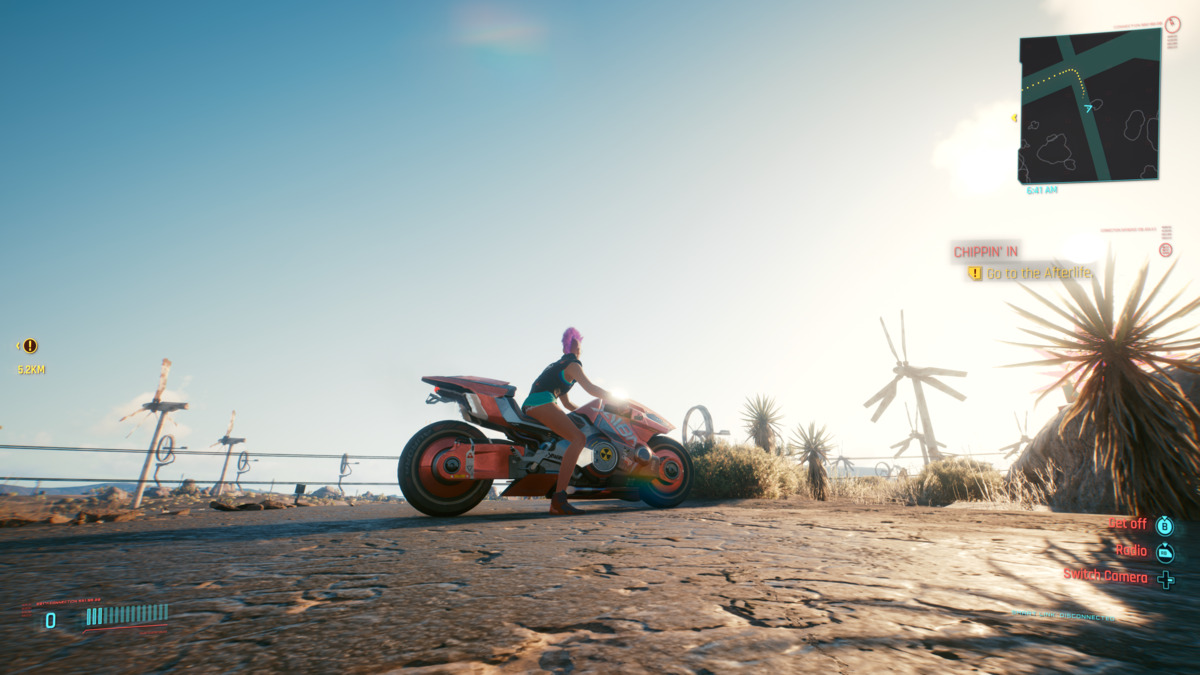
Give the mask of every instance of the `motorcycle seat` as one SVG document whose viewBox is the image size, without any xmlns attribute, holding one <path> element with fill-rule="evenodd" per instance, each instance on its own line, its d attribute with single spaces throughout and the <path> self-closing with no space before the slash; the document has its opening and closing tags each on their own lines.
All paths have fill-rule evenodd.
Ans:
<svg viewBox="0 0 1200 675">
<path fill-rule="evenodd" d="M 506 420 L 515 425 L 531 428 L 542 431 L 550 431 L 550 429 L 533 418 L 524 413 L 513 397 L 510 396 L 499 399 L 505 407 L 501 411 Z"/>
</svg>

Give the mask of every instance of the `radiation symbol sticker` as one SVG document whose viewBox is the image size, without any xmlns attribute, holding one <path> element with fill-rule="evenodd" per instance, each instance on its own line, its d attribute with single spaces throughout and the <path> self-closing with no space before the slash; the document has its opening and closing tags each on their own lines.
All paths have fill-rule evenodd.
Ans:
<svg viewBox="0 0 1200 675">
<path fill-rule="evenodd" d="M 593 453 L 592 464 L 593 469 L 603 474 L 605 474 L 615 469 L 618 463 L 619 455 L 618 449 L 608 441 L 601 441 L 590 447 Z"/>
</svg>

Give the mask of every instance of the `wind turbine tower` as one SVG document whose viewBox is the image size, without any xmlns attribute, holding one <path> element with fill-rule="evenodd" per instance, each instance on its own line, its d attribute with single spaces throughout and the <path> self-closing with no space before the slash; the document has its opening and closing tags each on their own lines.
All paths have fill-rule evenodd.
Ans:
<svg viewBox="0 0 1200 675">
<path fill-rule="evenodd" d="M 149 473 L 149 469 L 163 424 L 164 420 L 169 413 L 188 408 L 188 403 L 182 402 L 166 402 L 161 400 L 166 384 L 171 364 L 168 358 L 164 358 L 162 363 L 158 388 L 151 401 L 143 404 L 140 409 L 121 418 L 120 422 L 145 412 L 158 415 L 157 423 L 141 473 L 134 497 L 132 508 L 136 509 L 140 507 L 144 489 Z"/>
</svg>

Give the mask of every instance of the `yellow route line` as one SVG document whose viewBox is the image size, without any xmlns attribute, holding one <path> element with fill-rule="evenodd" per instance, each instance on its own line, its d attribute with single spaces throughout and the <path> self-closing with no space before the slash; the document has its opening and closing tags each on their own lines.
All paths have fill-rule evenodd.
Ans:
<svg viewBox="0 0 1200 675">
<path fill-rule="evenodd" d="M 1030 89 L 1033 87 L 1046 82 L 1060 75 L 1063 75 L 1069 72 L 1074 73 L 1078 81 L 1081 91 L 1081 95 L 1085 98 L 1087 97 L 1086 90 L 1081 76 L 1079 72 L 1073 68 L 1068 68 L 1057 73 L 1025 87 L 1021 90 L 1024 91 Z"/>
</svg>

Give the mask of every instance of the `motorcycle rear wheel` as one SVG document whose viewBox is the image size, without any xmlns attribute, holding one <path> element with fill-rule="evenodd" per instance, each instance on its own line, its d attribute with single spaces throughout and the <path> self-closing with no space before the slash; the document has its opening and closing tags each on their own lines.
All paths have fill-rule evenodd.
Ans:
<svg viewBox="0 0 1200 675">
<path fill-rule="evenodd" d="M 438 455 L 448 450 L 456 440 L 475 440 L 486 444 L 487 438 L 481 431 L 466 423 L 457 421 L 440 421 L 424 427 L 409 440 L 401 454 L 398 467 L 398 481 L 405 498 L 415 509 L 429 516 L 448 517 L 460 515 L 474 507 L 488 495 L 493 480 L 453 480 L 442 478 L 433 471 L 434 461 Z"/>
<path fill-rule="evenodd" d="M 650 438 L 649 445 L 650 450 L 663 464 L 659 477 L 652 481 L 639 486 L 639 494 L 644 502 L 657 508 L 671 508 L 683 502 L 689 494 L 693 483 L 694 471 L 690 455 L 684 446 L 673 439 L 661 435 Z"/>
</svg>

